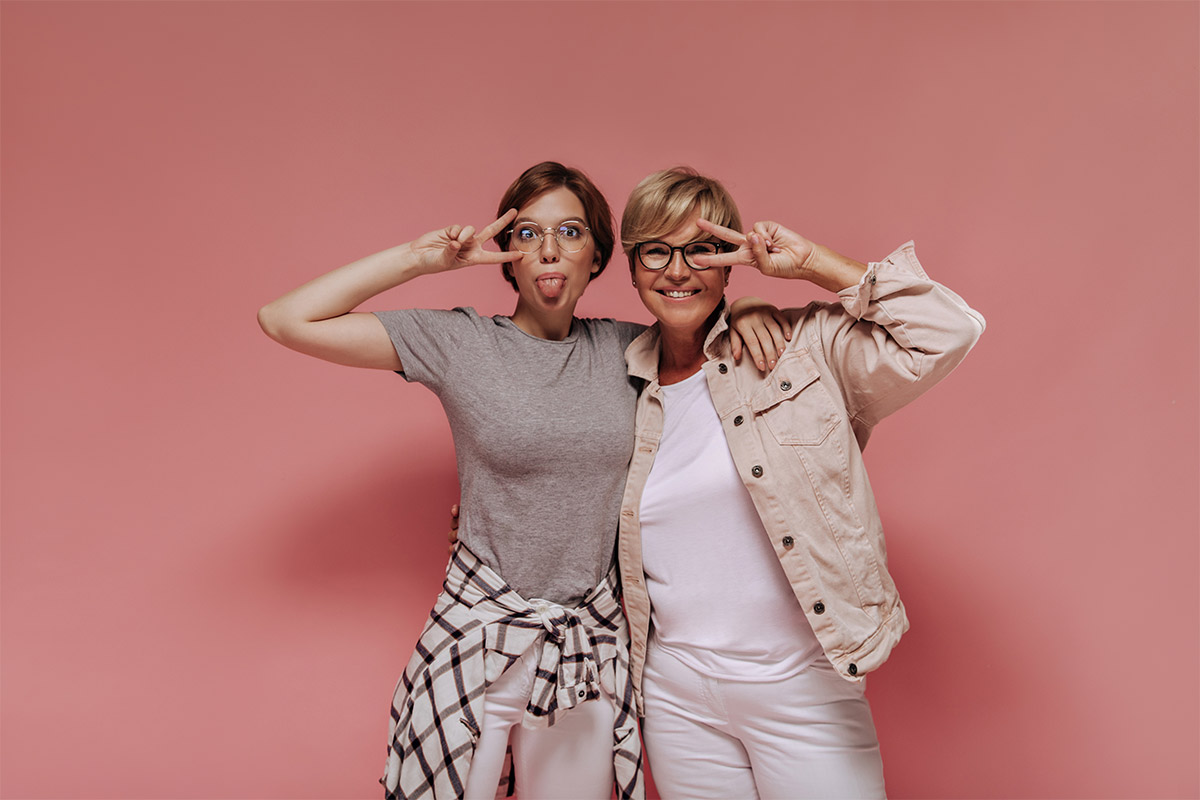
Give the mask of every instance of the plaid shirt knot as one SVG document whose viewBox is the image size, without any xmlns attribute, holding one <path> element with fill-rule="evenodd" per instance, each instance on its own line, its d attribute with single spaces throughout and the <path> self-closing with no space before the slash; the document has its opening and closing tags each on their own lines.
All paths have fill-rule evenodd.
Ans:
<svg viewBox="0 0 1200 800">
<path fill-rule="evenodd" d="M 606 693 L 614 702 L 613 758 L 617 795 L 622 800 L 640 800 L 644 795 L 641 752 L 629 672 L 628 632 L 615 590 L 615 569 L 574 609 L 539 599 L 526 600 L 506 584 L 501 577 L 460 544 L 452 557 L 442 591 L 394 695 L 386 772 L 382 780 L 388 798 L 461 798 L 479 732 L 485 689 L 532 647 L 537 649 L 538 666 L 522 725 L 530 729 L 551 726 L 559 714 Z M 509 775 L 500 783 L 511 791 L 515 783 Z"/>
</svg>

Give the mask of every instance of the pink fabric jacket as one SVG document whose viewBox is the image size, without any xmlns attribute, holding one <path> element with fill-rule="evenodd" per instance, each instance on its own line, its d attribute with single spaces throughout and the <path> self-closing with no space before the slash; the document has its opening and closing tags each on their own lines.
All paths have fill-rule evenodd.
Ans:
<svg viewBox="0 0 1200 800">
<path fill-rule="evenodd" d="M 785 312 L 795 325 L 792 339 L 776 367 L 764 377 L 748 357 L 736 365 L 731 355 L 724 313 L 706 337 L 704 372 L 734 460 L 795 593 L 828 658 L 843 677 L 856 681 L 883 663 L 909 624 L 887 567 L 883 532 L 861 453 L 875 424 L 940 381 L 962 360 L 984 330 L 984 319 L 955 293 L 928 278 L 909 242 L 869 269 L 859 284 L 839 292 L 840 304 L 815 303 Z M 657 451 L 663 424 L 662 390 L 658 381 L 659 335 L 656 325 L 637 338 L 626 351 L 629 374 L 647 382 L 637 402 L 635 444 L 620 516 L 618 554 L 631 638 L 631 666 L 639 713 L 643 713 L 641 682 L 650 625 L 650 602 L 643 577 L 639 515 L 642 493 Z"/>
</svg>

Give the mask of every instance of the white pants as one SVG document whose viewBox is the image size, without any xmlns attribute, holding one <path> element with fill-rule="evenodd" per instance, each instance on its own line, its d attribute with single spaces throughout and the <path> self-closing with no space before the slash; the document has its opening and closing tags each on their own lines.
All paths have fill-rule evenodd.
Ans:
<svg viewBox="0 0 1200 800">
<path fill-rule="evenodd" d="M 643 686 L 645 713 L 642 731 L 652 776 L 663 800 L 707 798 L 737 800 L 748 798 L 884 798 L 885 794 L 880 751 L 863 684 L 843 680 L 823 656 L 796 676 L 777 682 L 745 682 L 715 679 L 698 672 L 651 643 L 646 661 Z"/>
<path fill-rule="evenodd" d="M 522 800 L 561 800 L 566 797 L 581 800 L 610 800 L 614 782 L 614 703 L 607 693 L 560 714 L 552 727 L 533 729 L 522 728 L 521 721 L 532 691 L 537 661 L 536 649 L 531 649 L 513 664 L 486 690 L 481 731 L 471 763 L 463 800 L 493 800 L 496 794 L 508 745 L 512 745 L 517 795 Z"/>
</svg>

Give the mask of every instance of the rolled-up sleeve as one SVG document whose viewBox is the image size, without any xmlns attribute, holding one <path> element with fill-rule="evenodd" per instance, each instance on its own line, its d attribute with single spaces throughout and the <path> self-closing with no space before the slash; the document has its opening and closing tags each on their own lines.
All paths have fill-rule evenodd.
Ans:
<svg viewBox="0 0 1200 800">
<path fill-rule="evenodd" d="M 951 372 L 974 346 L 986 327 L 985 318 L 949 288 L 930 279 L 916 256 L 914 243 L 907 242 L 881 261 L 871 263 L 859 283 L 838 293 L 840 304 L 827 306 L 824 314 L 818 315 L 820 340 L 827 361 L 838 382 L 851 418 L 867 430 L 884 417 L 918 397 Z"/>
</svg>

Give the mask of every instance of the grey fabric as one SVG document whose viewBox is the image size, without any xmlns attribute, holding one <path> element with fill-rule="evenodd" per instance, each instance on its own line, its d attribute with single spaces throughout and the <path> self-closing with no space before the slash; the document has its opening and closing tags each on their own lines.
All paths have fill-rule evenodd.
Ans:
<svg viewBox="0 0 1200 800">
<path fill-rule="evenodd" d="M 461 541 L 521 595 L 573 607 L 604 578 L 612 562 L 624 479 L 633 447 L 634 412 L 637 390 L 626 370 L 623 351 L 645 326 L 606 319 L 576 319 L 568 337 L 557 342 L 526 335 L 506 317 L 485 317 L 466 307 L 448 311 L 416 309 L 376 313 L 388 332 L 400 358 L 406 380 L 423 383 L 440 398 L 453 431 L 462 499 L 459 534 Z"/>
</svg>

